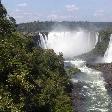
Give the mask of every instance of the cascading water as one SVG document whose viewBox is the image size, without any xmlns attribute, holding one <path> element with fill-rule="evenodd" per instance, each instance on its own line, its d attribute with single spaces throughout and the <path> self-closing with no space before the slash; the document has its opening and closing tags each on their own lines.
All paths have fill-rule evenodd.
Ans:
<svg viewBox="0 0 112 112">
<path fill-rule="evenodd" d="M 45 49 L 48 48 L 53 49 L 57 54 L 60 52 L 62 52 L 66 60 L 68 58 L 72 59 L 72 60 L 65 61 L 65 64 L 71 65 L 72 67 L 76 67 L 80 69 L 81 71 L 81 72 L 74 75 L 73 76 L 71 80 L 72 81 L 74 85 L 73 94 L 73 106 L 75 106 L 75 111 L 78 112 L 112 112 L 112 103 L 111 99 L 112 99 L 105 88 L 105 82 L 102 76 L 102 73 L 92 69 L 86 67 L 86 61 L 74 59 L 73 58 L 73 57 L 81 54 L 86 53 L 94 49 L 99 39 L 98 38 L 98 33 L 92 32 L 82 31 L 78 31 L 80 32 L 51 32 L 48 34 L 48 38 L 46 37 L 48 39 L 43 39 L 40 41 L 45 41 L 41 44 Z M 112 49 L 112 43 L 110 43 L 109 49 Z M 110 50 L 108 50 L 107 56 L 110 55 Z M 44 45 L 45 44 L 47 45 Z"/>
<path fill-rule="evenodd" d="M 112 112 L 112 103 L 111 98 L 108 94 L 107 90 L 105 88 L 105 82 L 102 76 L 102 73 L 98 71 L 91 69 L 87 67 L 86 66 L 86 62 L 82 60 L 74 60 L 70 61 L 65 61 L 65 63 L 69 63 L 73 66 L 71 67 L 76 67 L 80 69 L 81 71 L 81 73 L 78 73 L 72 76 L 72 79 L 71 79 L 75 86 L 76 85 L 78 86 L 74 87 L 73 94 L 73 96 L 74 98 L 76 94 L 76 99 L 75 97 L 73 102 L 73 103 L 75 107 L 75 111 L 78 112 Z M 79 87 L 78 89 L 77 91 L 77 87 Z M 78 94 L 77 92 L 78 90 Z M 81 103 L 80 101 L 81 99 Z"/>
<path fill-rule="evenodd" d="M 111 63 L 112 61 L 112 33 L 111 35 L 109 45 L 105 53 L 104 58 L 105 63 Z"/>
<path fill-rule="evenodd" d="M 67 57 L 68 58 L 76 56 L 90 51 L 94 48 L 98 41 L 98 34 L 94 32 L 83 31 L 80 31 L 76 32 L 50 32 L 48 35 L 48 39 L 44 40 L 46 41 L 46 44 L 47 48 L 52 49 L 58 54 L 60 52 L 62 52 L 65 58 Z"/>
<path fill-rule="evenodd" d="M 96 46 L 99 40 L 99 33 L 97 31 L 96 36 L 96 41 L 95 46 Z M 94 48 L 95 48 L 95 47 L 94 46 Z"/>
<path fill-rule="evenodd" d="M 45 34 L 44 33 L 44 37 L 40 32 L 39 34 L 41 43 L 40 41 L 39 45 L 40 44 L 39 46 L 45 49 L 47 49 L 47 45 L 46 40 L 47 38 Z"/>
</svg>

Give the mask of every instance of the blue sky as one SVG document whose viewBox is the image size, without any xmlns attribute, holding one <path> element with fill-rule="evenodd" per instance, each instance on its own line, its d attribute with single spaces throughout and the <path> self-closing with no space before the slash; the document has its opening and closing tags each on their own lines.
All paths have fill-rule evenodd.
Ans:
<svg viewBox="0 0 112 112">
<path fill-rule="evenodd" d="M 64 21 L 99 21 L 104 22 L 102 21 L 112 22 L 112 0 L 2 0 L 2 2 L 5 6 L 7 8 L 8 12 L 9 15 L 14 17 L 17 21 L 17 23 L 32 21 L 38 21 L 36 20 L 43 21 L 47 21 L 51 20 Z"/>
</svg>

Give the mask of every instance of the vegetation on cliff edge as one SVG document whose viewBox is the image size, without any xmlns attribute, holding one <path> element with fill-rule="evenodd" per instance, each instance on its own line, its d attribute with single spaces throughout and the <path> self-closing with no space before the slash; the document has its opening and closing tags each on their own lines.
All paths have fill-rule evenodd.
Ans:
<svg viewBox="0 0 112 112">
<path fill-rule="evenodd" d="M 0 112 L 72 112 L 72 103 L 71 99 L 70 94 L 67 89 L 69 82 L 69 78 L 66 73 L 64 69 L 64 63 L 62 55 L 56 55 L 53 50 L 44 50 L 40 48 L 35 48 L 32 39 L 27 37 L 27 38 L 19 33 L 18 34 L 15 30 L 15 25 L 14 21 L 10 21 L 14 19 L 9 18 L 8 20 L 7 15 L 6 17 L 7 13 L 2 4 L 0 6 L 0 15 L 1 13 L 0 20 Z"/>
</svg>

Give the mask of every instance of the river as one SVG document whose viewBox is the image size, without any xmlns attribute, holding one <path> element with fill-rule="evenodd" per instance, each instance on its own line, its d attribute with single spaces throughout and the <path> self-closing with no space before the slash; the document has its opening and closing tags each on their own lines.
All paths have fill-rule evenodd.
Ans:
<svg viewBox="0 0 112 112">
<path fill-rule="evenodd" d="M 105 87 L 105 83 L 102 73 L 93 69 L 87 67 L 86 65 L 86 61 L 75 59 L 77 60 L 67 61 L 65 62 L 71 64 L 72 67 L 76 67 L 80 69 L 81 71 L 82 72 L 73 75 L 71 80 L 72 80 L 74 87 L 72 92 L 73 96 L 72 95 L 73 99 L 73 105 L 75 109 L 75 112 L 112 112 L 112 98 L 109 94 L 106 88 Z"/>
</svg>

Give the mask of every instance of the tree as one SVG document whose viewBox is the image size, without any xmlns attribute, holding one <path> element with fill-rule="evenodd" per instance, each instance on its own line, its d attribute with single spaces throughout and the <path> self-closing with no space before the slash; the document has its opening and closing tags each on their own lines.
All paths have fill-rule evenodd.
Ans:
<svg viewBox="0 0 112 112">
<path fill-rule="evenodd" d="M 16 21 L 13 17 L 9 17 L 9 20 L 14 24 L 16 24 Z"/>
<path fill-rule="evenodd" d="M 26 38 L 21 38 L 19 34 L 14 34 L 9 38 L 5 38 L 4 40 L 0 41 L 0 71 L 0 99 L 1 97 L 0 104 L 0 111 L 8 110 L 10 112 L 18 111 L 23 112 L 25 111 L 30 112 L 36 112 L 34 111 L 41 112 L 72 112 L 71 100 L 69 96 L 69 94 L 66 90 L 66 86 L 67 86 L 69 81 L 66 73 L 64 69 L 63 58 L 61 55 L 56 55 L 53 50 L 44 50 L 40 48 L 31 48 L 33 50 L 28 50 L 29 48 L 27 48 L 30 40 Z"/>
<path fill-rule="evenodd" d="M 2 4 L 0 0 L 0 18 L 6 17 L 7 13 L 6 9 L 5 8 Z"/>
<path fill-rule="evenodd" d="M 7 27 L 13 23 L 6 18 L 5 16 L 0 18 L 0 26 L 1 30 L 0 37 L 0 112 L 72 112 L 72 107 L 70 95 L 66 90 L 66 86 L 67 86 L 69 82 L 69 78 L 66 73 L 64 69 L 64 64 L 62 55 L 56 55 L 53 50 L 47 49 L 49 50 L 45 50 L 41 48 L 38 48 L 34 47 L 32 38 L 31 38 L 27 36 L 26 37 L 19 33 L 15 32 L 12 30 L 13 26 Z"/>
<path fill-rule="evenodd" d="M 3 35 L 1 36 L 5 35 L 9 35 L 13 32 L 15 31 L 15 23 L 14 23 L 7 18 L 7 12 L 5 8 L 1 3 L 1 0 L 0 3 L 0 35 Z M 14 19 L 13 20 L 14 22 Z"/>
</svg>

